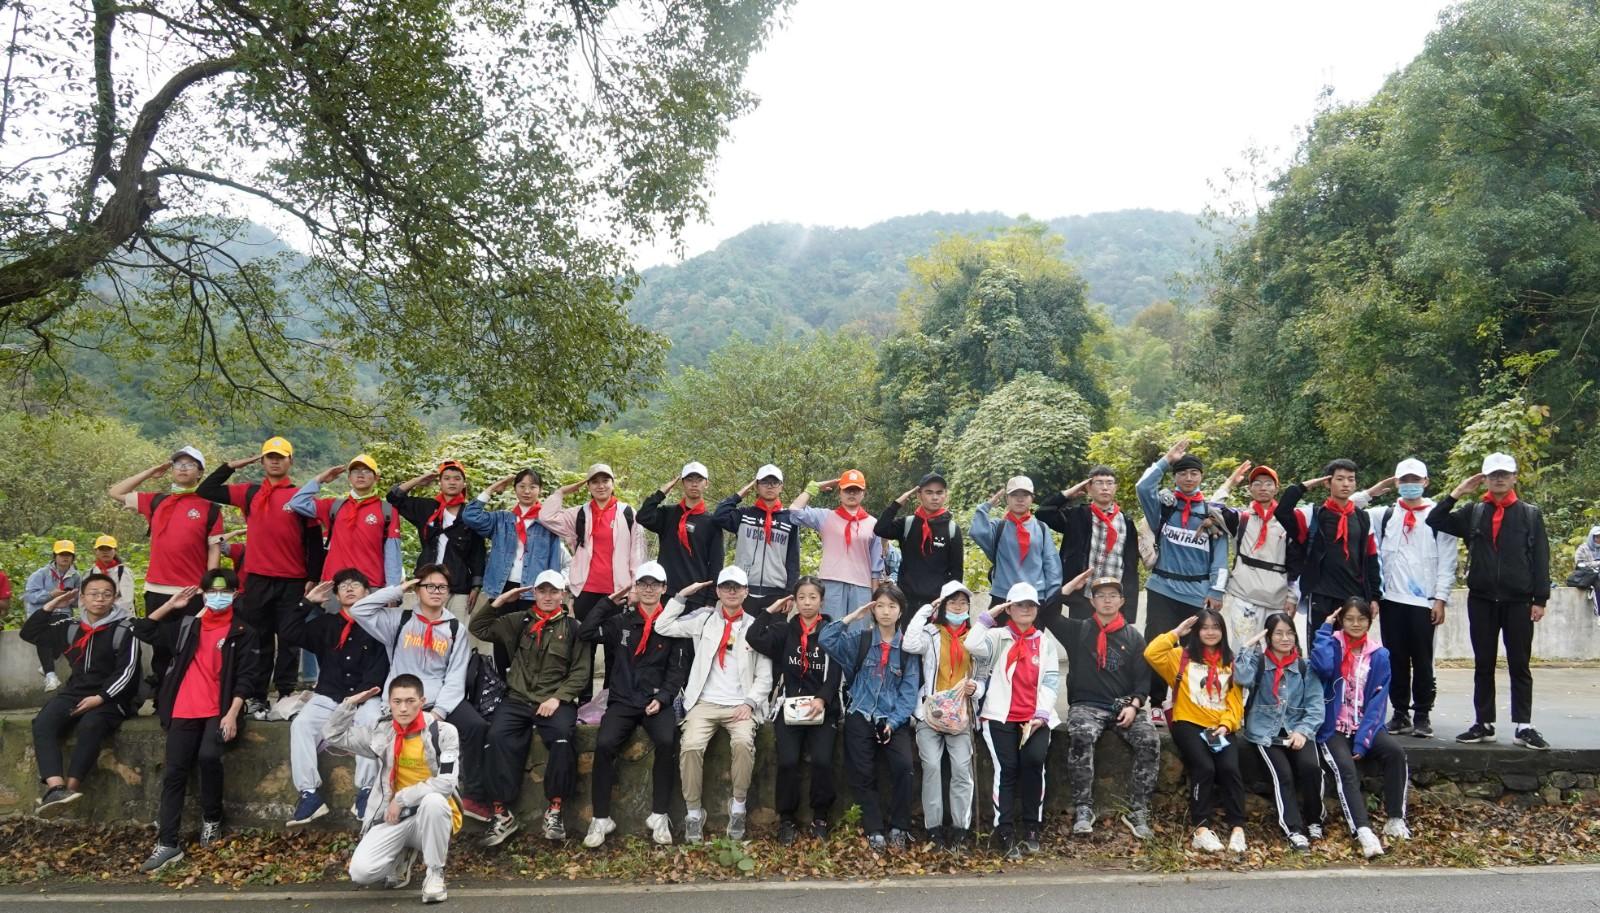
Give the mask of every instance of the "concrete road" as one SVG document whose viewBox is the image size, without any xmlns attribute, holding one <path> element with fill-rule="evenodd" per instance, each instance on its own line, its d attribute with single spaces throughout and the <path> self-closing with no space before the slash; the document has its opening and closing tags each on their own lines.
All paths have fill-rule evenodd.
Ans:
<svg viewBox="0 0 1600 913">
<path fill-rule="evenodd" d="M 453 886 L 449 902 L 441 909 L 477 913 L 504 913 L 505 909 L 557 910 L 567 913 L 682 913 L 790 913 L 806 909 L 870 910 L 874 913 L 927 913 L 931 905 L 948 910 L 1004 910 L 1008 913 L 1099 913 L 1106 910 L 1203 910 L 1207 913 L 1258 913 L 1264 908 L 1310 908 L 1334 910 L 1403 910 L 1414 913 L 1496 913 L 1517 908 L 1549 913 L 1593 912 L 1600 897 L 1600 865 L 1479 870 L 1367 868 L 1363 869 L 1242 873 L 1211 872 L 1169 876 L 1089 873 L 959 878 L 898 878 L 876 883 L 846 882 L 773 883 L 668 887 L 617 887 L 601 885 Z M 287 893 L 280 890 L 231 893 L 179 892 L 163 889 L 128 892 L 42 893 L 0 892 L 0 904 L 13 911 L 43 907 L 56 911 L 172 909 L 209 911 L 227 903 L 243 903 L 249 911 L 303 910 L 364 912 L 417 907 L 418 886 L 402 892 L 333 887 Z"/>
<path fill-rule="evenodd" d="M 1600 669 L 1593 667 L 1535 667 L 1533 671 L 1533 723 L 1553 747 L 1567 749 L 1600 749 L 1600 674 Z M 1438 697 L 1432 719 L 1437 739 L 1449 740 L 1473 723 L 1472 697 L 1473 675 L 1471 669 L 1451 669 L 1437 670 Z M 1506 671 L 1501 667 L 1496 675 L 1497 733 L 1500 742 L 1509 745 L 1512 737 L 1509 682 Z"/>
</svg>

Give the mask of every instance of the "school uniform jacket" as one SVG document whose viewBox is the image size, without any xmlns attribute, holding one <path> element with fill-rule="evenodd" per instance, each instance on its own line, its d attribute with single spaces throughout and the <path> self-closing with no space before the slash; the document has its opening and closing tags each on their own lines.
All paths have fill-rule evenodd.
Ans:
<svg viewBox="0 0 1600 913">
<path fill-rule="evenodd" d="M 669 637 L 681 637 L 691 640 L 694 654 L 684 694 L 684 708 L 687 712 L 697 703 L 708 680 L 722 641 L 724 622 L 720 607 L 712 606 L 685 617 L 686 604 L 678 598 L 672 598 L 655 622 L 654 631 Z M 743 702 L 752 708 L 752 718 L 759 721 L 765 717 L 773 683 L 773 673 L 771 661 L 748 643 L 747 634 L 754 621 L 750 611 L 745 611 L 735 626 L 726 662 L 735 663 L 739 682 L 744 695 Z"/>
<path fill-rule="evenodd" d="M 668 710 L 687 683 L 692 656 L 692 645 L 684 638 L 664 636 L 654 625 L 643 653 L 635 653 L 644 631 L 644 617 L 634 608 L 624 608 L 606 600 L 595 606 L 580 627 L 578 636 L 582 642 L 603 644 L 608 662 L 606 684 L 609 694 L 608 705 L 641 711 L 654 699 Z"/>
<path fill-rule="evenodd" d="M 125 715 L 131 713 L 138 689 L 136 685 L 140 667 L 138 640 L 132 634 L 132 614 L 122 608 L 114 608 L 93 627 L 101 629 L 90 636 L 86 646 L 80 650 L 68 649 L 83 635 L 83 629 L 69 611 L 38 611 L 27 617 L 18 633 L 21 639 L 30 644 L 47 644 L 63 652 L 71 667 L 69 678 L 52 697 L 79 700 L 97 693 L 105 703 L 121 706 Z"/>
<path fill-rule="evenodd" d="M 165 647 L 174 658 L 162 682 L 155 706 L 163 729 L 169 728 L 180 685 L 195 657 L 202 628 L 200 616 L 182 616 L 177 625 L 163 625 L 141 617 L 132 620 L 134 635 L 146 643 Z M 225 715 L 235 696 L 243 696 L 266 688 L 266 672 L 261 661 L 258 641 L 253 629 L 242 621 L 236 612 L 223 642 L 219 679 L 220 694 L 219 706 Z"/>
<path fill-rule="evenodd" d="M 418 806 L 427 795 L 437 794 L 458 803 L 460 753 L 458 731 L 451 724 L 436 719 L 430 720 L 423 732 L 423 752 L 431 777 L 394 794 L 393 788 L 395 764 L 394 749 L 395 732 L 391 721 L 375 726 L 355 725 L 357 706 L 341 702 L 325 724 L 322 735 L 330 747 L 361 757 L 376 760 L 380 769 L 362 823 L 361 834 L 383 819 L 391 799 L 408 808 Z"/>
</svg>

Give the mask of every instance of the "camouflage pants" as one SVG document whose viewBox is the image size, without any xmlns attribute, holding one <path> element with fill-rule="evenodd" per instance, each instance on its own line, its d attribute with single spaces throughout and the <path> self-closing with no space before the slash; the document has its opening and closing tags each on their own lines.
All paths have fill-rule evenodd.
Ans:
<svg viewBox="0 0 1600 913">
<path fill-rule="evenodd" d="M 1070 705 L 1066 726 L 1069 743 L 1069 760 L 1070 782 L 1074 804 L 1093 806 L 1095 746 L 1104 731 L 1113 730 L 1127 743 L 1133 753 L 1133 766 L 1128 801 L 1130 810 L 1148 810 L 1159 772 L 1160 750 L 1159 738 L 1144 709 L 1140 710 L 1131 726 L 1125 729 L 1116 725 L 1115 716 L 1111 711 L 1083 704 Z"/>
</svg>

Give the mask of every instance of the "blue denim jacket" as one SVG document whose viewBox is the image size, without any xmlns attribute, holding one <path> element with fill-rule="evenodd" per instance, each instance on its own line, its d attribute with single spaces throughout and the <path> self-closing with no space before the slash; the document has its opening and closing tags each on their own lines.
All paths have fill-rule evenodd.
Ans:
<svg viewBox="0 0 1600 913">
<path fill-rule="evenodd" d="M 470 529 L 493 542 L 486 561 L 481 591 L 482 596 L 492 599 L 505 590 L 518 545 L 515 515 L 510 511 L 489 511 L 481 498 L 471 498 L 462 507 L 460 518 Z M 520 579 L 513 586 L 531 585 L 539 573 L 547 569 L 560 571 L 562 567 L 562 549 L 560 540 L 541 524 L 535 521 L 527 531 L 527 544 Z"/>
<path fill-rule="evenodd" d="M 909 721 L 917 707 L 922 669 L 921 657 L 914 655 L 902 656 L 902 634 L 898 631 L 891 642 L 887 663 L 880 665 L 881 640 L 870 615 L 848 626 L 838 621 L 829 622 L 820 632 L 821 647 L 843 668 L 847 690 L 846 713 L 859 714 L 870 720 L 886 719 L 892 728 L 897 729 Z M 869 638 L 866 659 L 856 668 L 863 638 Z"/>
</svg>

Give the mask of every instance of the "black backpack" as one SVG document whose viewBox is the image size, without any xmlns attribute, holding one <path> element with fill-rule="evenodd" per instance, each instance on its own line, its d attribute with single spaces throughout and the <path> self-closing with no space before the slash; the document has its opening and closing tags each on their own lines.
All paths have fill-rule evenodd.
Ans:
<svg viewBox="0 0 1600 913">
<path fill-rule="evenodd" d="M 489 719 L 504 699 L 508 689 L 495 668 L 494 663 L 474 649 L 471 653 L 466 677 L 467 685 L 467 699 L 477 710 L 484 719 Z"/>
</svg>

